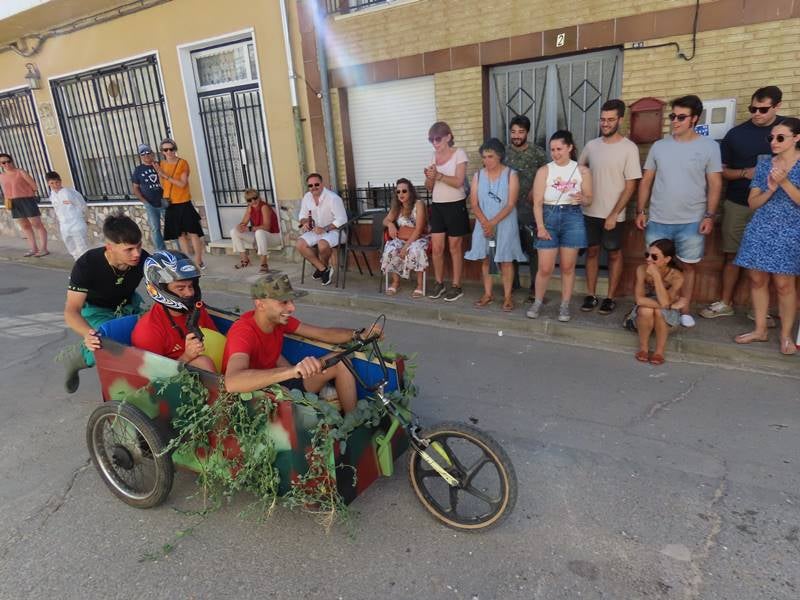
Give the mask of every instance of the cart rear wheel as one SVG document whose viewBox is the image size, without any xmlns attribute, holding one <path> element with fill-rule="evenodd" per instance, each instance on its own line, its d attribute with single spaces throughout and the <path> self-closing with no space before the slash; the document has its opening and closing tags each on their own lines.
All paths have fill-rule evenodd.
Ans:
<svg viewBox="0 0 800 600">
<path fill-rule="evenodd" d="M 426 430 L 421 437 L 431 442 L 425 453 L 457 480 L 458 486 L 451 486 L 415 451 L 410 451 L 409 464 L 409 479 L 415 493 L 425 508 L 436 518 L 446 525 L 459 530 L 474 531 L 485 529 L 498 524 L 514 509 L 517 496 L 517 478 L 509 457 L 500 445 L 487 434 L 478 429 L 459 423 L 443 423 Z"/>
<path fill-rule="evenodd" d="M 86 440 L 91 457 L 103 480 L 113 493 L 129 505 L 139 508 L 148 508 L 156 506 L 163 502 L 169 494 L 173 483 L 174 469 L 170 455 L 160 455 L 166 445 L 161 434 L 152 420 L 133 405 L 116 402 L 106 402 L 93 412 L 87 425 Z"/>
</svg>

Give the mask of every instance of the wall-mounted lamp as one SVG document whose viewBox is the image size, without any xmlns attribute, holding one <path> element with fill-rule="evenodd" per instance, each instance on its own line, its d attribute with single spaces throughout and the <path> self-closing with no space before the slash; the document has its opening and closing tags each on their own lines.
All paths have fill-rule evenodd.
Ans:
<svg viewBox="0 0 800 600">
<path fill-rule="evenodd" d="M 39 71 L 35 64 L 31 63 L 26 63 L 27 73 L 25 74 L 25 78 L 27 81 L 28 87 L 32 90 L 36 90 L 40 89 L 41 85 L 41 76 Z"/>
</svg>

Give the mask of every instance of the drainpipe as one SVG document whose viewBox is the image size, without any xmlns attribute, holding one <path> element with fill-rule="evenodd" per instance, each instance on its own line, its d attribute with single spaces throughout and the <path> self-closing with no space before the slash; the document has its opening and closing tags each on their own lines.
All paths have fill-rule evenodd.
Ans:
<svg viewBox="0 0 800 600">
<path fill-rule="evenodd" d="M 294 69 L 286 6 L 286 0 L 281 0 L 280 4 L 281 14 L 281 18 L 288 69 L 288 73 L 295 137 L 301 181 L 300 189 L 303 190 L 305 186 L 305 179 L 308 173 L 305 155 L 305 143 L 303 131 L 302 122 L 298 100 L 297 85 L 297 76 Z"/>
<path fill-rule="evenodd" d="M 324 135 L 328 162 L 329 182 L 332 189 L 338 189 L 338 181 L 333 130 L 332 108 L 330 98 L 327 57 L 323 32 L 325 25 L 325 16 L 321 14 L 321 3 L 315 3 L 315 38 L 317 53 L 317 59 L 320 76 L 321 88 L 320 92 L 322 102 Z"/>
</svg>

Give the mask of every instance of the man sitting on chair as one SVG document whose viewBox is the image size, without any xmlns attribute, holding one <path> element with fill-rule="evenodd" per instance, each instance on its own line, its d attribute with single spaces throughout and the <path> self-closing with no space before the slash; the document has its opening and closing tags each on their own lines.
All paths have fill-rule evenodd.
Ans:
<svg viewBox="0 0 800 600">
<path fill-rule="evenodd" d="M 333 248 L 339 245 L 339 228 L 347 222 L 347 214 L 342 199 L 337 194 L 323 186 L 322 176 L 313 172 L 306 179 L 309 191 L 304 195 L 300 205 L 299 218 L 302 234 L 297 240 L 296 247 L 300 254 L 316 268 L 312 278 L 320 280 L 323 285 L 330 285 L 335 268 L 330 264 Z"/>
<path fill-rule="evenodd" d="M 146 259 L 144 264 L 145 290 L 155 302 L 149 311 L 140 318 L 133 330 L 131 339 L 134 346 L 208 371 L 217 372 L 213 360 L 207 355 L 203 340 L 196 334 L 200 327 L 216 331 L 216 326 L 204 306 L 196 307 L 202 295 L 199 286 L 200 270 L 184 253 L 163 250 L 155 253 Z M 190 315 L 194 316 L 194 326 L 190 325 Z M 192 315 L 193 311 L 199 311 L 199 316 Z"/>
<path fill-rule="evenodd" d="M 326 383 L 332 381 L 336 389 L 338 399 L 345 413 L 353 411 L 357 401 L 355 378 L 342 361 L 324 371 L 318 358 L 309 356 L 292 366 L 282 354 L 284 333 L 295 333 L 308 339 L 334 344 L 343 344 L 351 341 L 361 334 L 363 330 L 321 327 L 301 322 L 292 315 L 296 310 L 294 299 L 307 293 L 294 290 L 286 274 L 261 277 L 250 287 L 255 309 L 242 315 L 229 330 L 223 358 L 223 369 L 226 389 L 230 392 L 251 392 L 280 382 L 287 387 L 318 393 Z"/>
</svg>

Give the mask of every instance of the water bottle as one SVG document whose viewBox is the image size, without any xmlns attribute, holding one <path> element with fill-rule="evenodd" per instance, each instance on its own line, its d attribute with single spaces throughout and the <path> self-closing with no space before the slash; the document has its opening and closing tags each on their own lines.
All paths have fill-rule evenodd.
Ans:
<svg viewBox="0 0 800 600">
<path fill-rule="evenodd" d="M 496 245 L 496 241 L 495 237 L 490 237 L 487 241 L 487 256 L 489 260 L 489 273 L 494 274 L 498 273 L 498 269 L 497 264 L 495 261 Z"/>
</svg>

